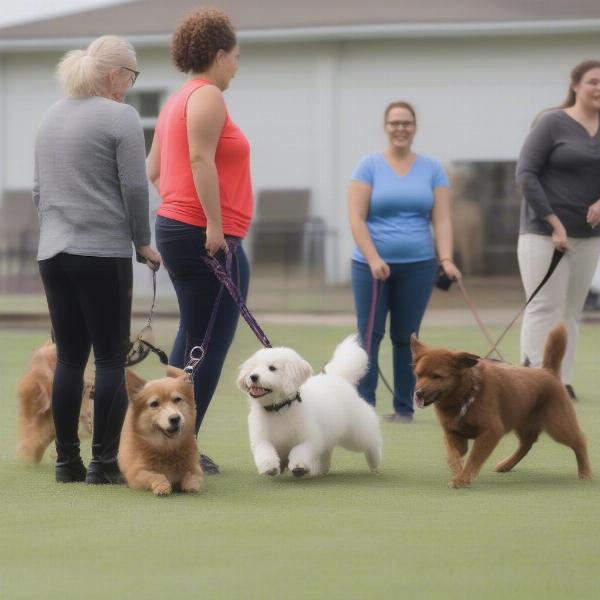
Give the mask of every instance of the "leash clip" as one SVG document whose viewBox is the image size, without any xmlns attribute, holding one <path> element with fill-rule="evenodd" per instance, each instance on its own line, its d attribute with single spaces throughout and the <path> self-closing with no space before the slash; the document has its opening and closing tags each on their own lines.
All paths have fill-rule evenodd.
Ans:
<svg viewBox="0 0 600 600">
<path fill-rule="evenodd" d="M 205 354 L 205 349 L 201 346 L 194 346 L 190 351 L 190 357 L 187 364 L 185 365 L 184 370 L 187 376 L 187 380 L 189 383 L 193 383 L 194 375 L 201 362 L 204 360 Z"/>
</svg>

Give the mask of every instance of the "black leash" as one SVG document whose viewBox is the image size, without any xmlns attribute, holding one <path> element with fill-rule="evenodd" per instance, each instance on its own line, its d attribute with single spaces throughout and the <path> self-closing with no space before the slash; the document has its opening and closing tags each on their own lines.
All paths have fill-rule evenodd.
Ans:
<svg viewBox="0 0 600 600">
<path fill-rule="evenodd" d="M 484 358 L 489 358 L 493 352 L 497 352 L 496 348 L 504 337 L 508 332 L 530 303 L 551 277 L 566 252 L 556 248 L 555 247 L 549 267 L 544 277 L 526 302 L 519 310 L 515 316 L 502 333 Z"/>
<path fill-rule="evenodd" d="M 551 277 L 563 257 L 565 252 L 555 248 L 547 271 L 543 278 L 534 291 L 524 304 L 520 308 L 515 316 L 494 343 L 489 333 L 481 321 L 461 281 L 457 282 L 459 287 L 467 304 L 471 310 L 481 330 L 488 341 L 492 343 L 492 347 L 484 358 L 488 360 L 494 352 L 503 360 L 502 356 L 497 349 L 497 347 L 508 332 L 527 307 Z M 375 310 L 383 284 L 377 280 L 373 279 L 372 284 L 372 291 L 370 312 L 365 339 L 365 348 L 370 355 L 374 322 Z M 380 366 L 378 364 L 378 373 L 388 391 L 393 395 L 393 390 L 383 374 Z M 445 289 L 449 289 L 449 284 Z"/>
<path fill-rule="evenodd" d="M 156 354 L 162 364 L 168 365 L 168 358 L 165 352 L 153 344 L 154 336 L 152 329 L 152 320 L 156 302 L 156 270 L 152 269 L 153 296 L 150 310 L 146 325 L 142 328 L 134 341 L 130 345 L 126 360 L 125 366 L 128 367 L 138 364 L 144 360 L 150 352 Z"/>
</svg>

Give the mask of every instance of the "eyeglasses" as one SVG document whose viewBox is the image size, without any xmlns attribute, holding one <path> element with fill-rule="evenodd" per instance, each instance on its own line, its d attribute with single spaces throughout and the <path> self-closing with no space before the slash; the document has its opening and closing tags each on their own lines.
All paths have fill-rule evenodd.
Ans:
<svg viewBox="0 0 600 600">
<path fill-rule="evenodd" d="M 132 86 L 134 85 L 137 79 L 140 74 L 140 72 L 130 68 L 122 66 L 121 68 L 126 70 L 132 73 L 133 74 L 132 81 Z"/>
<path fill-rule="evenodd" d="M 392 128 L 397 129 L 401 128 L 408 129 L 412 128 L 416 125 L 415 121 L 387 121 L 386 124 Z"/>
</svg>

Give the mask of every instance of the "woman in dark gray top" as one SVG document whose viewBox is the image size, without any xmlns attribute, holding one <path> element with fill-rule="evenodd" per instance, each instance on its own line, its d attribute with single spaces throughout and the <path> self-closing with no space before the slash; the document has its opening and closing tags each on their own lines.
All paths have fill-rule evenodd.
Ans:
<svg viewBox="0 0 600 600">
<path fill-rule="evenodd" d="M 124 95 L 138 76 L 135 52 L 128 42 L 115 36 L 104 36 L 92 42 L 87 49 L 69 52 L 60 63 L 58 73 L 67 96 L 53 105 L 44 116 L 36 139 L 33 199 L 39 213 L 40 231 L 38 259 L 57 347 L 58 358 L 52 394 L 52 409 L 56 432 L 56 480 L 62 482 L 117 483 L 120 479 L 116 458 L 120 432 L 128 400 L 124 382 L 124 364 L 129 345 L 132 283 L 132 241 L 139 257 L 155 270 L 160 266 L 160 255 L 149 245 L 150 237 L 147 180 L 145 174 L 145 147 L 140 119 L 135 109 L 123 103 Z M 92 460 L 86 474 L 79 452 L 78 423 L 83 387 L 83 373 L 92 347 L 96 361 Z"/>
<path fill-rule="evenodd" d="M 554 248 L 567 251 L 554 274 L 526 309 L 521 330 L 521 359 L 533 366 L 541 366 L 544 340 L 552 325 L 559 320 L 564 320 L 568 330 L 567 350 L 562 367 L 562 377 L 571 397 L 576 398 L 571 383 L 579 319 L 600 253 L 600 91 L 600 61 L 591 60 L 580 63 L 573 69 L 567 98 L 559 109 L 546 112 L 536 120 L 522 148 L 517 165 L 517 181 L 523 193 L 518 250 L 519 265 L 525 291 L 529 298 L 547 270 Z"/>
</svg>

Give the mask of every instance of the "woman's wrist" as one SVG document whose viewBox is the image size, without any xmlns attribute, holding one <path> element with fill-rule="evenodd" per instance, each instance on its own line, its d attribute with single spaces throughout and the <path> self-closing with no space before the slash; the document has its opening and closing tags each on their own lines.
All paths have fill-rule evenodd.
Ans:
<svg viewBox="0 0 600 600">
<path fill-rule="evenodd" d="M 439 259 L 439 264 L 441 264 L 445 262 L 450 262 L 448 263 L 454 264 L 454 262 L 451 258 L 445 257 Z"/>
</svg>

